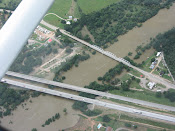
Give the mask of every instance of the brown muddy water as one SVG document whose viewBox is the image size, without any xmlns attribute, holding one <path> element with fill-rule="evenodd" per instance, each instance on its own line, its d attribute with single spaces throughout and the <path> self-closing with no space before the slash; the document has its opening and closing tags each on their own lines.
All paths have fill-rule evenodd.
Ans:
<svg viewBox="0 0 175 131">
<path fill-rule="evenodd" d="M 73 101 L 68 100 L 57 97 L 51 96 L 40 96 L 37 98 L 32 98 L 33 103 L 27 102 L 27 106 L 24 108 L 29 108 L 29 110 L 24 110 L 21 106 L 13 112 L 13 116 L 8 116 L 0 120 L 2 125 L 11 129 L 15 131 L 31 131 L 32 128 L 36 128 L 39 130 L 48 131 L 68 128 L 75 125 L 78 122 L 79 116 L 75 114 L 79 113 L 71 108 Z M 133 52 L 133 57 L 135 54 L 135 49 L 143 43 L 148 43 L 151 37 L 155 37 L 158 33 L 162 33 L 169 30 L 175 26 L 175 3 L 169 10 L 165 9 L 161 10 L 158 14 L 149 20 L 144 23 L 142 27 L 138 28 L 135 28 L 124 35 L 119 37 L 119 41 L 115 43 L 105 50 L 110 51 L 118 56 L 122 57 L 126 56 L 129 52 Z M 117 63 L 117 62 L 101 54 L 97 53 L 96 55 L 92 55 L 90 59 L 79 64 L 79 67 L 74 67 L 69 71 L 63 74 L 67 79 L 63 82 L 70 84 L 80 86 L 82 87 L 89 84 L 91 82 L 96 81 L 99 76 L 103 76 L 109 69 L 114 67 Z M 50 124 L 50 125 L 43 128 L 40 126 L 49 118 L 56 114 L 54 113 L 61 113 L 61 118 L 55 122 Z M 146 52 L 145 52 L 143 56 L 136 62 L 140 62 L 150 56 L 155 51 L 152 49 Z M 63 109 L 67 107 L 68 114 L 64 116 Z M 48 79 L 53 79 L 53 75 L 49 75 Z M 14 123 L 9 125 L 10 120 Z"/>
<path fill-rule="evenodd" d="M 135 53 L 135 49 L 144 42 L 145 44 L 149 42 L 151 38 L 155 37 L 157 34 L 162 33 L 169 30 L 174 27 L 175 27 L 175 4 L 173 4 L 173 5 L 169 10 L 167 9 L 160 10 L 158 14 L 144 23 L 143 22 L 143 26 L 139 28 L 135 28 L 124 35 L 119 37 L 118 38 L 119 41 L 115 43 L 105 50 L 107 50 L 119 56 L 122 57 L 126 56 L 129 53 L 127 52 L 131 52 Z M 67 77 L 66 78 L 65 83 L 71 84 L 84 87 L 83 86 L 87 85 L 91 82 L 97 80 L 98 76 L 103 76 L 110 68 L 114 67 L 117 63 L 117 62 L 111 59 L 106 57 L 101 54 L 98 53 L 94 56 L 90 56 L 92 57 L 88 60 L 81 63 L 80 63 L 78 68 L 74 67 L 63 75 Z M 147 51 L 147 54 L 143 54 L 147 57 L 142 57 L 142 59 L 145 59 L 151 55 L 154 51 L 153 49 L 149 51 Z"/>
</svg>

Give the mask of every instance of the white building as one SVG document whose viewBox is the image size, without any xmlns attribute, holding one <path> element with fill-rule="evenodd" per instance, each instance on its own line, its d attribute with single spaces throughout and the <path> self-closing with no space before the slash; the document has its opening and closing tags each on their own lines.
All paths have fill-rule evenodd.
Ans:
<svg viewBox="0 0 175 131">
<path fill-rule="evenodd" d="M 158 58 L 161 54 L 161 52 L 157 52 L 156 58 L 157 56 Z"/>
<path fill-rule="evenodd" d="M 67 21 L 66 24 L 69 25 L 71 24 L 70 21 Z"/>
<path fill-rule="evenodd" d="M 74 22 L 77 22 L 77 18 L 74 18 Z"/>
<path fill-rule="evenodd" d="M 155 87 L 155 83 L 154 82 L 150 82 L 147 84 L 150 89 L 151 89 L 152 91 L 153 87 Z"/>
<path fill-rule="evenodd" d="M 97 126 L 97 129 L 99 129 L 103 126 L 102 125 L 100 122 Z"/>
<path fill-rule="evenodd" d="M 69 16 L 69 18 L 71 21 L 73 17 L 71 16 Z"/>
</svg>

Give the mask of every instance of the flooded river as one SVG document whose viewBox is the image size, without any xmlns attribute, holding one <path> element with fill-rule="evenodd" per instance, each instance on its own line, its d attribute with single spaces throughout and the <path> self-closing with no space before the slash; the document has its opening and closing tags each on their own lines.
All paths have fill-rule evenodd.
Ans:
<svg viewBox="0 0 175 131">
<path fill-rule="evenodd" d="M 158 14 L 144 23 L 143 22 L 143 26 L 139 28 L 135 28 L 124 35 L 119 37 L 118 38 L 119 41 L 115 43 L 105 50 L 107 50 L 121 57 L 127 56 L 128 52 L 133 52 L 133 56 L 135 53 L 135 49 L 144 42 L 145 44 L 149 42 L 151 38 L 155 37 L 158 33 L 162 33 L 169 30 L 174 27 L 175 27 L 175 4 L 173 4 L 173 5 L 169 10 L 165 9 L 161 10 Z M 97 80 L 98 76 L 103 76 L 110 68 L 114 67 L 117 63 L 117 62 L 112 60 L 112 59 L 106 57 L 101 54 L 98 53 L 94 56 L 90 56 L 92 57 L 88 60 L 84 62 L 80 63 L 78 68 L 75 67 L 63 75 L 67 77 L 66 78 L 65 83 L 71 84 L 79 86 L 83 86 L 87 85 L 91 82 Z M 150 56 L 155 51 L 152 49 L 143 54 L 146 56 L 141 56 L 142 60 L 143 60 Z"/>
<path fill-rule="evenodd" d="M 55 130 L 67 128 L 73 126 L 77 123 L 79 117 L 75 114 L 79 113 L 71 108 L 73 101 L 68 100 L 57 97 L 51 96 L 40 96 L 37 98 L 32 98 L 33 103 L 27 102 L 25 109 L 20 106 L 17 110 L 12 113 L 15 115 L 6 117 L 3 119 L 1 124 L 14 130 L 23 131 L 29 131 L 33 128 L 37 128 L 39 130 Z M 158 33 L 162 33 L 174 27 L 175 27 L 175 4 L 168 10 L 166 9 L 161 10 L 157 15 L 144 23 L 142 27 L 138 28 L 135 28 L 124 35 L 119 37 L 119 41 L 115 43 L 105 50 L 109 51 L 121 57 L 127 56 L 128 52 L 133 52 L 133 56 L 135 53 L 135 49 L 143 43 L 148 43 L 151 37 L 155 37 Z M 98 76 L 103 76 L 109 69 L 115 66 L 117 62 L 101 54 L 97 53 L 96 55 L 92 55 L 90 59 L 79 64 L 79 67 L 74 67 L 69 71 L 63 74 L 67 79 L 63 82 L 70 84 L 84 87 L 83 86 L 87 85 L 91 82 L 97 80 Z M 54 113 L 61 113 L 61 118 L 55 122 L 50 124 L 50 125 L 43 128 L 40 126 L 49 118 L 56 114 Z M 150 56 L 154 52 L 153 48 L 145 53 L 141 58 L 143 60 Z M 64 116 L 63 109 L 67 107 L 68 114 Z M 14 123 L 9 125 L 10 120 Z M 53 76 L 50 76 L 49 79 L 53 79 Z M 25 110 L 27 107 L 30 110 Z"/>
</svg>

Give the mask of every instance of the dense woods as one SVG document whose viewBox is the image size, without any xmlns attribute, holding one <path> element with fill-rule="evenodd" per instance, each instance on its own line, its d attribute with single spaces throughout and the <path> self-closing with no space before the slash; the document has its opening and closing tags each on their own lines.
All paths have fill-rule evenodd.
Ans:
<svg viewBox="0 0 175 131">
<path fill-rule="evenodd" d="M 78 22 L 76 22 L 71 25 L 66 25 L 65 28 L 67 31 L 71 32 L 78 37 L 82 39 L 86 39 L 87 38 L 83 38 L 81 32 L 82 28 L 86 25 L 91 34 L 94 36 L 96 45 L 100 46 L 105 47 L 107 42 L 111 42 L 112 43 L 117 40 L 116 38 L 120 35 L 124 34 L 128 31 L 132 29 L 137 26 L 139 27 L 143 24 L 140 24 L 144 22 L 150 18 L 156 15 L 160 9 L 167 7 L 168 8 L 175 0 L 122 0 L 121 2 L 115 3 L 97 12 L 93 12 L 87 15 L 83 14 L 82 15 Z"/>
<path fill-rule="evenodd" d="M 43 45 L 42 47 L 41 45 L 41 47 L 34 50 L 30 50 L 27 46 L 25 46 L 14 62 L 11 67 L 10 70 L 16 72 L 25 73 L 23 74 L 28 74 L 32 72 L 34 67 L 42 64 L 42 62 L 43 58 L 52 53 L 55 53 L 54 46 L 50 45 L 47 46 L 47 47 Z"/>
<path fill-rule="evenodd" d="M 28 91 L 24 90 L 16 90 L 8 88 L 7 89 L 8 85 L 6 84 L 4 84 L 0 83 L 0 117 L 7 116 L 7 115 L 11 115 L 11 111 L 15 110 L 17 107 L 19 105 L 26 100 L 29 99 L 30 95 Z"/>
<path fill-rule="evenodd" d="M 161 34 L 157 35 L 157 37 L 151 41 L 151 43 L 156 50 L 159 51 L 163 51 L 165 59 L 165 60 L 167 64 L 170 69 L 171 72 L 174 77 L 175 77 L 175 52 L 174 53 L 175 49 L 175 28 L 174 28 L 169 31 L 163 34 Z"/>
</svg>

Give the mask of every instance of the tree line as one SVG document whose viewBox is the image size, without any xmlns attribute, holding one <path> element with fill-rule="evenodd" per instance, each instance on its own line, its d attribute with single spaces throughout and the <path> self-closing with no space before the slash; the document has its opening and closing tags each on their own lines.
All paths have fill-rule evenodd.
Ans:
<svg viewBox="0 0 175 131">
<path fill-rule="evenodd" d="M 42 125 L 42 127 L 46 127 L 44 126 L 49 125 L 53 122 L 54 122 L 60 118 L 60 114 L 58 113 L 55 114 L 55 115 L 50 118 L 47 118 L 49 119 L 44 122 L 46 123 Z"/>
<path fill-rule="evenodd" d="M 25 100 L 29 99 L 30 95 L 29 91 L 25 90 L 15 90 L 7 87 L 9 86 L 6 84 L 4 84 L 0 83 L 0 107 L 2 107 L 6 110 L 2 110 L 1 108 L 0 113 L 0 117 L 7 116 L 7 115 L 11 115 L 11 111 L 15 110 L 17 107 L 19 105 L 25 101 Z"/>
<path fill-rule="evenodd" d="M 11 71 L 18 72 L 26 74 L 28 74 L 32 72 L 35 66 L 41 65 L 42 63 L 43 58 L 50 54 L 55 52 L 52 46 L 53 45 L 48 45 L 47 47 L 43 46 L 41 46 L 41 47 L 34 50 L 29 50 L 29 49 L 26 45 L 23 49 L 14 62 L 10 68 Z"/>
<path fill-rule="evenodd" d="M 175 28 L 172 29 L 163 34 L 160 34 L 155 37 L 157 38 L 154 38 L 151 42 L 152 46 L 153 44 L 154 49 L 157 49 L 155 50 L 160 51 L 164 53 L 165 60 L 173 76 L 175 77 L 175 52 L 174 54 L 175 48 Z"/>
<path fill-rule="evenodd" d="M 73 66 L 78 67 L 79 63 L 79 62 L 84 61 L 90 58 L 90 55 L 84 52 L 83 54 L 78 54 L 73 57 L 73 58 L 68 61 L 64 63 L 62 63 L 62 67 L 60 70 L 59 67 L 57 71 L 57 69 L 55 69 L 56 71 L 55 76 L 53 80 L 56 81 L 61 82 L 64 78 L 65 77 L 61 77 L 61 73 L 64 72 L 65 72 L 71 69 Z"/>
<path fill-rule="evenodd" d="M 113 4 L 99 11 L 90 13 L 91 14 L 82 14 L 80 20 L 79 18 L 78 22 L 74 22 L 70 25 L 65 25 L 64 29 L 72 33 L 78 37 L 82 39 L 88 40 L 89 42 L 97 45 L 102 47 L 106 47 L 106 43 L 110 42 L 111 44 L 115 41 L 117 41 L 117 37 L 124 34 L 130 30 L 137 26 L 140 27 L 142 23 L 149 19 L 157 14 L 159 10 L 166 7 L 169 8 L 169 7 L 175 0 L 166 0 L 168 1 L 160 0 L 123 0 L 121 1 Z M 81 32 L 82 28 L 86 25 L 91 34 L 93 35 L 95 39 L 95 43 L 91 42 L 88 36 L 86 36 L 86 38 L 82 36 Z"/>
</svg>

